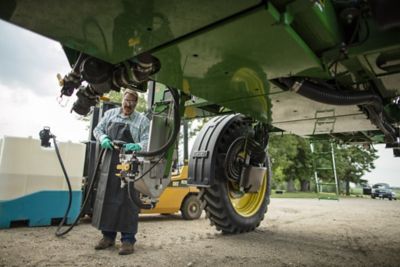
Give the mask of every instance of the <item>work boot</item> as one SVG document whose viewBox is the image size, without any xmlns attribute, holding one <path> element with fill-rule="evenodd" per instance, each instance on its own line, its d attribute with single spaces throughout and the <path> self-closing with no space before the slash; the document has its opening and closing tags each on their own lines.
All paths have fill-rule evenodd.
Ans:
<svg viewBox="0 0 400 267">
<path fill-rule="evenodd" d="M 133 253 L 134 251 L 134 244 L 126 242 L 122 242 L 122 244 L 119 250 L 119 255 L 128 255 Z"/>
<path fill-rule="evenodd" d="M 103 237 L 98 243 L 95 247 L 95 250 L 102 250 L 115 245 L 115 241 L 111 239 Z"/>
</svg>

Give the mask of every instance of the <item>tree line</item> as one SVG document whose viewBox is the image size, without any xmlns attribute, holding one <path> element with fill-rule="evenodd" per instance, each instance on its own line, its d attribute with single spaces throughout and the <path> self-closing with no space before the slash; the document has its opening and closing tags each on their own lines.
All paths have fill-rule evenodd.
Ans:
<svg viewBox="0 0 400 267">
<path fill-rule="evenodd" d="M 314 172 L 317 167 L 318 177 L 324 182 L 334 181 L 332 161 L 331 145 L 329 141 L 319 141 L 313 142 L 314 150 L 313 154 L 310 144 L 310 139 L 303 138 L 295 135 L 287 134 L 288 135 L 271 136 L 268 149 L 272 164 L 273 177 L 272 182 L 272 188 L 280 189 L 284 189 L 290 192 L 297 191 L 315 191 L 315 179 Z M 378 158 L 376 149 L 371 146 L 342 144 L 333 142 L 333 147 L 336 167 L 336 171 L 339 182 L 341 193 L 350 194 L 350 183 L 361 184 L 367 183 L 367 181 L 362 179 L 363 175 L 375 168 L 374 161 Z"/>
</svg>

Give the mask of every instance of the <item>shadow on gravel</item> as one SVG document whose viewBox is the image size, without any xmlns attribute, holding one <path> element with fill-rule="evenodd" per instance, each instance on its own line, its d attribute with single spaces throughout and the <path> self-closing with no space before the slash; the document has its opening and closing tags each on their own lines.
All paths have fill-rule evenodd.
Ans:
<svg viewBox="0 0 400 267">
<path fill-rule="evenodd" d="M 178 214 L 140 214 L 139 217 L 139 222 L 141 223 L 150 222 L 154 222 L 173 221 L 185 221 L 180 214 L 176 213 Z M 90 224 L 91 222 L 91 217 L 89 216 L 84 216 L 86 217 L 80 219 L 79 224 Z M 202 217 L 198 219 L 198 220 L 202 220 Z"/>
<path fill-rule="evenodd" d="M 181 215 L 177 213 L 178 214 L 141 214 L 139 217 L 139 221 L 140 223 L 147 222 L 154 222 L 173 221 L 181 221 L 186 222 L 184 221 L 190 222 L 190 220 L 188 221 L 184 219 L 183 219 Z M 197 220 L 202 220 L 202 217 L 201 217 Z"/>
</svg>

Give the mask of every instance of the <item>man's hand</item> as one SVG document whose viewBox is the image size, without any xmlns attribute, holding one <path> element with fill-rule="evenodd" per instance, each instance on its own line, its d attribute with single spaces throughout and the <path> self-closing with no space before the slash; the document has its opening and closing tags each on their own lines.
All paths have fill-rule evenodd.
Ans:
<svg viewBox="0 0 400 267">
<path fill-rule="evenodd" d="M 142 148 L 139 144 L 133 143 L 127 143 L 129 144 L 124 144 L 123 147 L 125 150 L 126 151 L 141 151 L 142 149 Z"/>
<path fill-rule="evenodd" d="M 112 150 L 113 148 L 112 142 L 111 141 L 108 137 L 104 137 L 102 141 L 101 142 L 101 147 L 104 149 L 108 149 Z"/>
</svg>

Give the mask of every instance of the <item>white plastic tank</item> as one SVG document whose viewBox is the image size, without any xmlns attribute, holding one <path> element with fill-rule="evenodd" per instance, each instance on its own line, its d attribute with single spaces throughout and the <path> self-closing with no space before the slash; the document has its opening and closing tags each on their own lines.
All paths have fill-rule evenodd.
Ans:
<svg viewBox="0 0 400 267">
<path fill-rule="evenodd" d="M 5 219 L 8 215 L 9 220 L 15 219 L 21 219 L 28 220 L 31 218 L 24 218 L 23 211 L 18 215 L 13 215 L 16 204 L 20 211 L 22 205 L 17 203 L 23 198 L 25 202 L 29 202 L 28 196 L 34 196 L 36 203 L 40 203 L 40 192 L 63 192 L 63 196 L 59 198 L 64 198 L 64 193 L 68 191 L 68 187 L 54 148 L 54 144 L 49 148 L 43 148 L 40 144 L 40 140 L 29 137 L 27 138 L 6 136 L 0 140 L 0 215 Z M 64 142 L 58 142 L 59 151 L 71 182 L 72 189 L 76 194 L 79 190 L 79 201 L 75 199 L 76 205 L 79 205 L 83 175 L 84 162 L 85 158 L 85 145 L 80 143 Z M 43 211 L 44 216 L 51 217 L 52 215 Z M 52 201 L 45 197 L 42 201 L 47 202 Z M 52 206 L 48 202 L 41 207 Z M 58 214 L 53 216 L 59 217 Z M 31 209 L 27 206 L 26 209 Z"/>
<path fill-rule="evenodd" d="M 54 150 L 54 146 L 51 148 L 44 148 L 40 146 L 40 140 L 30 138 L 13 137 L 5 136 L 0 142 L 0 200 L 6 200 L 15 198 L 38 191 L 47 190 L 68 190 L 67 185 L 61 167 Z M 58 145 L 61 156 L 70 179 L 73 190 L 80 190 L 82 183 L 85 152 L 85 144 L 66 142 L 60 142 Z"/>
</svg>

